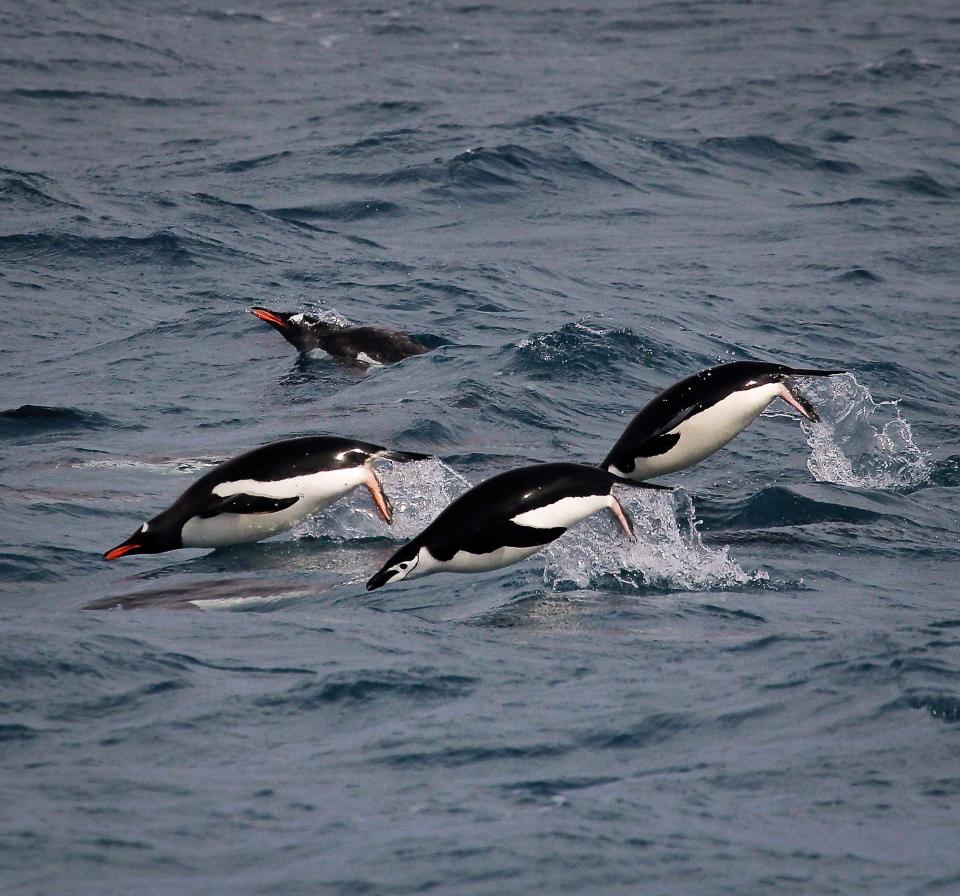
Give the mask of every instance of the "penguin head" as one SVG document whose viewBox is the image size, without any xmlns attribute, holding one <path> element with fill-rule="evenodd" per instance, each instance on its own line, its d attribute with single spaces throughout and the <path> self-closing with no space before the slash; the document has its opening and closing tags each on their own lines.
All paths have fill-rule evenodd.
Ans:
<svg viewBox="0 0 960 896">
<path fill-rule="evenodd" d="M 159 553 L 183 547 L 179 528 L 174 529 L 161 523 L 158 517 L 154 519 L 144 523 L 125 541 L 103 554 L 104 560 L 115 560 L 128 554 L 141 553 Z"/>
<path fill-rule="evenodd" d="M 261 307 L 253 307 L 250 312 L 259 319 L 270 324 L 289 342 L 299 350 L 306 352 L 318 347 L 324 335 L 339 328 L 335 325 L 303 312 L 286 312 L 274 311 Z"/>
<path fill-rule="evenodd" d="M 380 571 L 370 578 L 366 585 L 367 591 L 373 591 L 389 583 L 402 580 L 412 576 L 417 568 L 420 560 L 420 547 L 414 543 L 409 543 L 394 554 L 381 569 Z"/>
</svg>

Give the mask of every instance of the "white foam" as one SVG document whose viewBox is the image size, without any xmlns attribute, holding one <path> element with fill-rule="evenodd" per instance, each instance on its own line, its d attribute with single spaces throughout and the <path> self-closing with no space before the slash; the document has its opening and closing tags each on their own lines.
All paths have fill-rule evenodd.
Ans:
<svg viewBox="0 0 960 896">
<path fill-rule="evenodd" d="M 618 488 L 618 496 L 633 518 L 637 543 L 628 542 L 609 514 L 598 514 L 579 524 L 545 549 L 544 581 L 550 587 L 573 586 L 579 588 L 595 587 L 600 579 L 611 578 L 631 590 L 646 587 L 674 590 L 711 590 L 735 587 L 767 581 L 770 577 L 762 570 L 747 572 L 729 556 L 729 547 L 712 548 L 704 544 L 700 535 L 693 502 L 684 491 L 655 492 Z M 682 528 L 677 514 L 686 521 Z"/>
<path fill-rule="evenodd" d="M 877 489 L 896 489 L 919 485 L 930 479 L 929 456 L 914 443 L 910 425 L 902 416 L 898 401 L 875 401 L 870 391 L 851 374 L 804 382 L 803 390 L 809 395 L 821 418 L 820 424 L 800 421 L 812 452 L 806 466 L 817 481 Z"/>
</svg>

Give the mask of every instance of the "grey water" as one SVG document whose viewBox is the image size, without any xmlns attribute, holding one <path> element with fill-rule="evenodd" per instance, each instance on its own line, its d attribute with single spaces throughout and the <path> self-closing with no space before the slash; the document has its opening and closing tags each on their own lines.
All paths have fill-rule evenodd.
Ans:
<svg viewBox="0 0 960 896">
<path fill-rule="evenodd" d="M 958 349 L 960 309 L 960 14 L 954 2 L 446 2 L 5 1 L 0 16 L 0 881 L 8 894 L 775 894 L 960 893 L 960 689 Z M 523 564 L 478 576 L 438 576 L 367 594 L 362 584 L 389 554 L 473 482 L 540 459 L 599 462 L 631 418 L 658 390 L 703 367 L 743 357 L 850 371 L 803 387 L 824 421 L 806 425 L 779 403 L 710 460 L 668 479 L 673 494 L 623 492 L 641 538 L 628 545 L 607 519 L 590 519 Z M 387 529 L 359 491 L 281 539 L 228 550 L 100 559 L 215 462 L 267 441 L 311 432 L 348 435 L 437 458 L 382 471 L 398 519 Z M 365 373 L 296 352 L 247 310 L 254 304 L 388 326 L 428 339 L 432 352 Z"/>
</svg>

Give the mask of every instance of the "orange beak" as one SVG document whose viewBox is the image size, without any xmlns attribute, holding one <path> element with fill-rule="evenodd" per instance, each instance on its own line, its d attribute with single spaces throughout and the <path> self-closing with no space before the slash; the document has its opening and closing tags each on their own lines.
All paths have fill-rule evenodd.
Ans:
<svg viewBox="0 0 960 896">
<path fill-rule="evenodd" d="M 141 544 L 133 543 L 124 543 L 104 553 L 103 558 L 106 560 L 111 561 L 119 558 L 131 552 L 139 549 L 143 547 Z"/>
<path fill-rule="evenodd" d="M 280 328 L 286 328 L 287 322 L 282 318 L 270 311 L 266 309 L 258 307 L 251 308 L 251 313 L 259 319 L 271 324 Z"/>
</svg>

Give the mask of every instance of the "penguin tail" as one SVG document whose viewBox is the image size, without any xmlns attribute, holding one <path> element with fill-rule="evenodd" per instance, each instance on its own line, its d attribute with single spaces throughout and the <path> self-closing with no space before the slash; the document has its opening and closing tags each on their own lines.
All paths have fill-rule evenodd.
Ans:
<svg viewBox="0 0 960 896">
<path fill-rule="evenodd" d="M 664 491 L 673 491 L 675 487 L 644 481 L 639 481 L 617 475 L 607 471 L 611 481 L 616 484 L 620 484 L 636 488 Z"/>
<path fill-rule="evenodd" d="M 400 451 L 389 449 L 383 449 L 372 455 L 372 459 L 385 459 L 403 463 L 427 460 L 432 458 L 432 455 L 413 452 Z"/>
<path fill-rule="evenodd" d="M 788 368 L 788 376 L 795 376 L 822 377 L 847 373 L 848 371 L 840 369 L 823 370 L 815 369 L 806 369 Z"/>
</svg>

